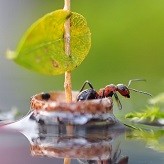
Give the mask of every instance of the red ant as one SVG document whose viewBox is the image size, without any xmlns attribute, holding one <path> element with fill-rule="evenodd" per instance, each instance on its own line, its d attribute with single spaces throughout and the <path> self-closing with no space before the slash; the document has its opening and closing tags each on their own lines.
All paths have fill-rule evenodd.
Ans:
<svg viewBox="0 0 164 164">
<path fill-rule="evenodd" d="M 119 84 L 115 85 L 113 84 L 108 85 L 104 88 L 100 89 L 97 93 L 97 90 L 96 92 L 92 85 L 89 81 L 85 81 L 80 91 L 80 92 L 77 97 L 77 101 L 80 101 L 94 99 L 99 99 L 107 97 L 112 97 L 114 95 L 115 98 L 118 105 L 119 109 L 122 109 L 122 106 L 120 101 L 118 97 L 116 92 L 118 92 L 123 96 L 127 98 L 130 98 L 130 90 L 144 94 L 146 94 L 150 96 L 153 96 L 149 93 L 145 92 L 130 88 L 129 87 L 131 83 L 131 82 L 138 81 L 146 81 L 143 79 L 133 79 L 129 81 L 127 86 L 123 84 Z M 87 84 L 88 84 L 90 88 L 85 90 L 84 89 L 86 85 Z"/>
</svg>

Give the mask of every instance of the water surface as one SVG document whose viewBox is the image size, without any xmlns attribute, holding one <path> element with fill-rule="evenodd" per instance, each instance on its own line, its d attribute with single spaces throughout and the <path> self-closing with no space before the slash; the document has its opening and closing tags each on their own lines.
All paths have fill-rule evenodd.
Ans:
<svg viewBox="0 0 164 164">
<path fill-rule="evenodd" d="M 19 121 L 9 125 L 1 127 L 0 132 L 0 160 L 3 161 L 3 164 L 9 164 L 13 163 L 22 164 L 22 163 L 41 164 L 45 163 L 47 164 L 56 163 L 58 164 L 63 163 L 63 157 L 72 158 L 72 162 L 73 164 L 82 162 L 85 163 L 93 162 L 97 163 L 101 161 L 111 163 L 118 163 L 122 161 L 134 164 L 145 164 L 150 163 L 164 164 L 164 158 L 163 154 L 164 150 L 164 135 L 162 130 L 159 131 L 157 127 L 154 132 L 148 130 L 144 131 L 134 130 L 126 130 L 122 124 L 117 124 L 112 126 L 96 127 L 78 126 L 74 127 L 73 135 L 68 135 L 66 127 L 64 125 L 60 126 L 52 125 L 45 125 L 42 123 L 38 123 L 32 118 L 31 113 Z"/>
</svg>

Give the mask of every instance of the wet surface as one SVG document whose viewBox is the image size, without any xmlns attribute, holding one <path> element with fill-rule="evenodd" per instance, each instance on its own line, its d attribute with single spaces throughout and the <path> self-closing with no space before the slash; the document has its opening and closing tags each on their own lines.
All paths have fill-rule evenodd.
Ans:
<svg viewBox="0 0 164 164">
<path fill-rule="evenodd" d="M 5 126 L 1 127 L 0 132 L 0 160 L 3 161 L 3 164 L 9 164 L 13 163 L 20 164 L 24 163 L 39 164 L 63 163 L 63 157 L 72 158 L 72 163 L 87 163 L 92 162 L 97 163 L 101 161 L 109 163 L 130 163 L 139 164 L 156 163 L 160 164 L 164 163 L 164 159 L 163 155 L 164 149 L 162 148 L 162 144 L 164 147 L 164 135 L 161 129 L 157 139 L 157 137 L 153 138 L 152 133 L 133 130 L 127 130 L 123 125 L 119 123 L 114 125 L 108 126 L 74 126 L 72 131 L 68 135 L 68 128 L 64 125 L 59 126 L 50 124 L 48 125 L 36 122 L 31 115 L 33 114 L 31 113 L 19 121 Z M 145 138 L 143 137 L 145 134 Z"/>
<path fill-rule="evenodd" d="M 1 144 L 0 153 L 0 159 L 1 163 L 6 164 L 23 164 L 21 163 L 27 164 L 31 163 L 32 164 L 43 164 L 47 163 L 49 164 L 60 163 L 58 164 L 62 163 L 62 160 L 46 158 L 38 158 L 32 157 L 31 153 L 30 152 L 30 146 L 29 142 L 26 137 L 24 137 L 21 133 L 17 132 L 8 131 L 0 129 L 0 146 Z"/>
</svg>

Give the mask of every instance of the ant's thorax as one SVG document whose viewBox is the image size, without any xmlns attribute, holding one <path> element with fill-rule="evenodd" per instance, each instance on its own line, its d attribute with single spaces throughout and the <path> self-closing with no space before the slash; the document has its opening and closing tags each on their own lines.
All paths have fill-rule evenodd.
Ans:
<svg viewBox="0 0 164 164">
<path fill-rule="evenodd" d="M 108 97 L 112 97 L 113 93 L 117 91 L 117 87 L 113 84 L 109 84 L 111 85 L 107 85 L 105 88 L 101 88 L 98 92 L 99 97 L 101 98 Z"/>
</svg>

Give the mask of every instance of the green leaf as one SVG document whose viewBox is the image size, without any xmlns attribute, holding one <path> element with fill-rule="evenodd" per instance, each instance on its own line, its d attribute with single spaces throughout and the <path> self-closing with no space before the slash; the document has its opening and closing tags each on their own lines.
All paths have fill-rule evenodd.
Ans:
<svg viewBox="0 0 164 164">
<path fill-rule="evenodd" d="M 135 112 L 126 114 L 125 118 L 127 118 L 134 122 L 143 123 L 149 124 L 152 125 L 158 124 L 159 125 L 163 125 L 164 123 L 164 112 L 157 107 L 153 106 L 155 107 L 149 107 L 145 110 L 142 112 Z"/>
<path fill-rule="evenodd" d="M 17 63 L 22 66 L 28 69 L 41 73 L 51 75 L 63 74 L 66 71 L 71 71 L 81 64 L 82 61 L 84 60 L 88 53 L 91 45 L 91 36 L 89 28 L 86 21 L 84 17 L 77 13 L 64 10 L 58 10 L 51 13 L 47 14 L 38 20 L 30 27 L 22 38 L 15 52 L 9 51 L 7 53 L 8 58 L 13 59 Z M 70 42 L 71 52 L 70 56 L 66 56 L 64 48 L 64 22 L 69 18 L 71 23 L 70 31 L 71 35 Z"/>
</svg>

